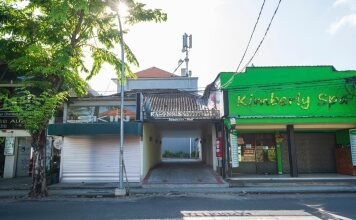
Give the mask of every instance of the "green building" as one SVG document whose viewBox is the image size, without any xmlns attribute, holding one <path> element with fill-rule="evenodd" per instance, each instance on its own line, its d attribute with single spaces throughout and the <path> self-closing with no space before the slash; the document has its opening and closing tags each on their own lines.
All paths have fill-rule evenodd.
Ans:
<svg viewBox="0 0 356 220">
<path fill-rule="evenodd" d="M 226 139 L 225 157 L 227 162 L 225 169 L 229 177 L 241 174 L 268 174 L 289 173 L 293 176 L 298 176 L 298 173 L 337 173 L 340 161 L 336 150 L 342 147 L 350 147 L 349 130 L 356 128 L 356 71 L 338 71 L 332 66 L 293 66 L 289 67 L 248 67 L 245 72 L 241 73 L 222 72 L 212 84 L 208 87 L 210 91 L 222 90 L 224 105 L 224 116 Z"/>
</svg>

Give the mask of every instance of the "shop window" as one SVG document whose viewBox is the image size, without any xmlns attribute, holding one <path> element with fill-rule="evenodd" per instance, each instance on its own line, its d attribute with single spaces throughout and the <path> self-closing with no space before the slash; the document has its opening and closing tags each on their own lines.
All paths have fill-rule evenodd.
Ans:
<svg viewBox="0 0 356 220">
<path fill-rule="evenodd" d="M 121 114 L 119 106 L 68 106 L 68 114 L 67 123 L 118 123 L 120 120 L 120 116 Z M 136 105 L 125 105 L 124 110 L 124 121 L 132 121 L 136 120 Z"/>
<path fill-rule="evenodd" d="M 239 161 L 242 162 L 276 162 L 276 150 L 275 146 L 274 137 L 272 134 L 239 134 L 238 137 L 238 145 Z"/>
</svg>

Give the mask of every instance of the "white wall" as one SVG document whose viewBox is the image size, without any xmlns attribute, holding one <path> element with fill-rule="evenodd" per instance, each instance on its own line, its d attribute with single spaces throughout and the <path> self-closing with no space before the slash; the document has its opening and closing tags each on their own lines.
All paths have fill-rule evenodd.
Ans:
<svg viewBox="0 0 356 220">
<path fill-rule="evenodd" d="M 210 166 L 216 171 L 217 166 L 216 149 L 216 133 L 215 126 L 216 125 L 212 124 L 203 129 L 202 132 L 202 145 L 201 143 L 202 149 L 202 158 L 205 163 Z"/>
<path fill-rule="evenodd" d="M 214 171 L 217 171 L 218 161 L 217 162 L 216 151 L 217 141 L 216 130 L 215 125 L 211 125 L 212 138 L 211 142 L 212 144 L 211 148 L 212 146 L 211 152 L 212 150 L 212 154 L 211 161 L 212 159 L 212 164 Z"/>
<path fill-rule="evenodd" d="M 4 172 L 3 177 L 6 178 L 12 178 L 16 176 L 16 171 L 17 155 L 18 143 L 17 138 L 20 137 L 30 137 L 30 134 L 25 130 L 12 130 L 9 129 L 5 130 L 1 130 L 0 133 L 0 137 L 15 137 L 15 144 L 14 151 L 14 155 L 10 156 L 5 156 Z"/>
<path fill-rule="evenodd" d="M 125 87 L 125 90 L 139 89 L 169 89 L 196 90 L 198 87 L 198 78 L 196 77 L 175 77 L 171 78 L 141 78 L 133 80 L 129 79 L 128 78 L 127 83 Z"/>
</svg>

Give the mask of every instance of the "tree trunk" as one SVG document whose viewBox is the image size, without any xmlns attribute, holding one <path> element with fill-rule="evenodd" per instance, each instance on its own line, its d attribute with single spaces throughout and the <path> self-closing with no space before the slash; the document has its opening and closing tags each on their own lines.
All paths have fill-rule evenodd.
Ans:
<svg viewBox="0 0 356 220">
<path fill-rule="evenodd" d="M 32 134 L 32 147 L 34 151 L 33 154 L 33 166 L 32 183 L 32 187 L 30 193 L 29 191 L 29 196 L 32 197 L 43 197 L 48 195 L 47 188 L 46 178 L 45 157 L 46 135 L 46 131 L 47 130 L 43 129 L 36 133 Z"/>
</svg>

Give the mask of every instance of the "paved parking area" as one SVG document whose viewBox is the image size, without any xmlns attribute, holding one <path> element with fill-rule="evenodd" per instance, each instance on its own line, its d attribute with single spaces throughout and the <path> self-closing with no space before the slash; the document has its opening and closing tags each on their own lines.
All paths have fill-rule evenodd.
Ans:
<svg viewBox="0 0 356 220">
<path fill-rule="evenodd" d="M 187 161 L 179 162 L 175 161 L 173 162 L 163 162 L 156 167 L 151 170 L 144 180 L 144 184 L 225 184 L 222 178 L 216 174 L 214 172 L 211 168 L 201 162 L 185 162 Z"/>
</svg>

